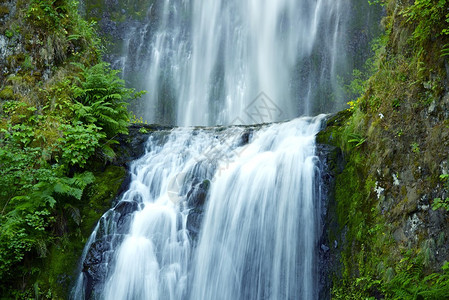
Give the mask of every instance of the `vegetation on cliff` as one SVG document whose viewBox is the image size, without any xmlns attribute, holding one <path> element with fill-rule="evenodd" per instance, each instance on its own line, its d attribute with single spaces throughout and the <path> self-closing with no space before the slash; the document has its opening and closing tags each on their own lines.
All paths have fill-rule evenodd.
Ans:
<svg viewBox="0 0 449 300">
<path fill-rule="evenodd" d="M 334 251 L 335 259 L 343 264 L 334 271 L 333 297 L 337 299 L 445 299 L 449 293 L 449 252 L 447 247 L 449 240 L 448 212 L 445 205 L 449 191 L 446 183 L 448 170 L 449 136 L 448 120 L 449 106 L 448 46 L 449 42 L 449 0 L 422 0 L 410 1 L 384 0 L 375 2 L 384 6 L 387 15 L 382 22 L 385 28 L 385 35 L 375 43 L 376 56 L 371 65 L 372 74 L 367 81 L 361 80 L 351 85 L 361 91 L 361 97 L 350 102 L 351 108 L 330 120 L 328 129 L 318 137 L 323 142 L 329 142 L 343 149 L 346 165 L 342 173 L 336 176 L 335 211 L 339 227 L 330 230 L 329 239 L 339 241 L 340 248 Z"/>
<path fill-rule="evenodd" d="M 110 69 L 109 65 L 101 61 L 101 47 L 93 27 L 78 15 L 78 2 L 71 0 L 57 0 L 7 1 L 0 1 L 0 17 L 4 21 L 0 27 L 1 38 L 0 62 L 2 66 L 0 78 L 0 214 L 0 294 L 5 298 L 39 298 L 58 299 L 67 298 L 67 291 L 74 278 L 70 278 L 85 241 L 93 226 L 116 193 L 125 175 L 124 168 L 107 165 L 114 159 L 114 138 L 121 133 L 126 133 L 129 120 L 126 104 L 128 100 L 140 96 L 132 90 L 125 88 L 116 71 Z"/>
</svg>

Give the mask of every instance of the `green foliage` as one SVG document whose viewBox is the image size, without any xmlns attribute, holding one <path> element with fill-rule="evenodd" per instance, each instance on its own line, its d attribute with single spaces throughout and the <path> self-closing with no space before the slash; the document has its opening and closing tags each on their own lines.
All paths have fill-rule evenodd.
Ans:
<svg viewBox="0 0 449 300">
<path fill-rule="evenodd" d="M 57 217 L 56 211 L 65 207 L 65 203 L 69 203 L 74 200 L 80 200 L 84 190 L 87 185 L 93 182 L 94 178 L 91 172 L 87 172 L 76 174 L 72 177 L 65 176 L 62 172 L 62 168 L 52 167 L 35 170 L 36 177 L 34 178 L 28 174 L 27 179 L 32 181 L 26 184 L 14 194 L 4 205 L 1 217 L 0 237 L 0 278 L 6 281 L 9 276 L 14 275 L 11 271 L 11 266 L 20 262 L 32 250 L 41 257 L 46 257 L 47 244 L 51 242 L 52 238 L 48 236 L 47 230 L 54 225 Z M 22 172 L 18 170 L 15 172 L 9 172 L 5 175 L 15 175 L 8 178 L 9 180 L 17 178 Z M 5 181 L 10 185 L 13 183 Z"/>
<path fill-rule="evenodd" d="M 149 132 L 148 129 L 144 128 L 146 127 L 141 127 L 139 130 L 139 132 L 143 134 L 147 134 Z"/>
<path fill-rule="evenodd" d="M 449 211 L 449 198 L 442 199 L 440 198 L 434 198 L 434 200 L 432 204 L 432 208 L 433 210 L 437 210 L 441 208 L 442 208 L 447 211 Z"/>
<path fill-rule="evenodd" d="M 6 30 L 5 32 L 5 36 L 8 38 L 12 38 L 14 34 L 11 30 Z"/>
<path fill-rule="evenodd" d="M 363 72 L 357 69 L 353 69 L 353 79 L 350 84 L 345 87 L 347 93 L 351 99 L 355 99 L 361 96 L 364 91 L 365 91 L 366 87 L 366 74 L 362 73 Z"/>
<path fill-rule="evenodd" d="M 147 121 L 143 119 L 143 117 L 138 118 L 134 113 L 130 112 L 130 123 L 137 124 L 148 124 L 148 122 Z"/>
<path fill-rule="evenodd" d="M 410 145 L 411 147 L 412 152 L 416 154 L 419 154 L 420 152 L 419 144 L 415 142 Z"/>
<path fill-rule="evenodd" d="M 113 148 L 116 134 L 127 132 L 129 117 L 126 107 L 127 101 L 142 94 L 126 88 L 117 71 L 113 70 L 99 59 L 101 51 L 98 38 L 93 28 L 94 24 L 84 21 L 78 13 L 78 3 L 73 0 L 32 0 L 18 3 L 15 16 L 3 31 L 6 36 L 23 44 L 24 51 L 8 57 L 5 74 L 11 74 L 0 88 L 0 298 L 32 299 L 45 297 L 56 299 L 66 298 L 72 269 L 75 265 L 87 236 L 116 193 L 124 174 L 123 168 L 115 167 L 114 172 L 92 173 L 95 167 L 106 168 L 103 160 L 111 160 L 115 155 Z M 66 286 L 60 287 L 63 274 Z"/>
<path fill-rule="evenodd" d="M 434 198 L 432 205 L 432 209 L 435 210 L 437 210 L 441 208 L 449 212 L 449 197 L 448 197 L 444 199 L 440 198 Z M 439 177 L 441 182 L 445 183 L 444 184 L 444 188 L 446 189 L 449 189 L 449 174 L 441 174 Z"/>
<path fill-rule="evenodd" d="M 384 0 L 368 0 L 368 3 L 371 5 L 379 5 L 384 6 L 385 4 L 384 5 Z"/>
<path fill-rule="evenodd" d="M 349 136 L 348 143 L 354 145 L 355 148 L 357 148 L 364 144 L 366 140 L 366 138 L 365 138 L 360 135 L 355 133 L 350 133 Z"/>
<path fill-rule="evenodd" d="M 79 226 L 81 219 L 79 202 L 87 185 L 95 181 L 91 172 L 81 172 L 69 175 L 70 171 L 74 167 L 79 170 L 87 165 L 88 160 L 102 147 L 107 134 L 97 123 L 107 126 L 97 118 L 70 121 L 60 117 L 53 117 L 53 110 L 44 115 L 35 108 L 19 101 L 10 101 L 3 104 L 3 120 L 7 126 L 1 129 L 0 150 L 0 203 L 1 207 L 0 224 L 0 280 L 6 284 L 18 275 L 11 271 L 28 256 L 46 257 L 47 248 L 57 237 L 55 233 L 64 233 L 68 216 Z M 82 105 L 63 90 L 55 86 L 48 95 L 55 104 L 63 100 L 64 106 L 55 105 L 52 109 L 66 111 L 69 117 L 71 111 L 76 116 L 81 115 L 81 108 L 93 111 L 97 108 L 94 101 Z M 117 134 L 116 128 L 109 126 L 109 134 Z M 49 139 L 52 129 L 59 138 Z M 61 86 L 70 86 L 70 82 L 64 80 Z M 106 96 L 98 101 L 104 102 L 112 98 Z M 60 124 L 59 129 L 55 129 L 55 124 Z M 0 291 L 7 287 L 0 285 Z M 114 112 L 106 110 L 115 117 Z M 123 128 L 118 128 L 119 132 L 123 132 Z M 116 87 L 118 94 L 121 87 Z M 78 100 L 84 100 L 79 95 Z M 125 106 L 121 103 L 119 109 Z M 47 131 L 40 129 L 48 127 Z M 94 112 L 91 116 L 98 116 Z"/>
<path fill-rule="evenodd" d="M 449 44 L 445 44 L 442 48 L 441 52 L 440 57 L 444 57 L 449 56 Z"/>
<path fill-rule="evenodd" d="M 81 122 L 77 122 L 72 125 L 62 125 L 64 137 L 60 139 L 60 145 L 62 153 L 61 157 L 63 162 L 67 165 L 78 165 L 82 167 L 86 164 L 88 158 L 89 158 L 94 154 L 96 149 L 100 146 L 100 140 L 106 137 L 105 133 L 101 132 L 101 129 L 94 124 L 90 124 L 86 125 Z"/>
<path fill-rule="evenodd" d="M 424 270 L 424 255 L 414 255 L 411 251 L 407 251 L 399 262 L 392 269 L 391 267 L 386 270 L 384 276 L 376 278 L 372 275 L 355 277 L 350 280 L 341 282 L 332 289 L 332 299 L 379 299 L 379 295 L 386 299 L 398 300 L 411 299 L 446 299 L 449 292 L 449 263 L 445 262 L 440 272 L 426 274 Z"/>
<path fill-rule="evenodd" d="M 127 127 L 129 123 L 129 114 L 126 108 L 127 101 L 140 95 L 140 93 L 134 93 L 134 90 L 125 88 L 123 80 L 118 77 L 119 71 L 111 69 L 108 63 L 101 63 L 89 68 L 77 64 L 81 69 L 80 78 L 78 78 L 78 85 L 73 86 L 73 90 L 74 96 L 77 101 L 77 118 L 86 123 L 94 123 L 105 132 L 107 138 L 112 138 L 118 133 L 127 133 Z"/>
<path fill-rule="evenodd" d="M 31 61 L 31 56 L 27 55 L 26 55 L 24 60 L 22 64 L 22 68 L 26 70 L 30 70 L 33 69 L 32 60 Z"/>
<path fill-rule="evenodd" d="M 421 257 L 411 258 L 409 252 L 400 262 L 396 267 L 396 271 L 397 275 L 390 281 L 384 284 L 385 295 L 390 299 L 445 299 L 449 293 L 449 263 L 446 262 L 443 266 L 441 273 L 433 273 L 429 275 L 424 275 L 423 268 L 422 259 Z"/>
<path fill-rule="evenodd" d="M 413 36 L 417 43 L 422 46 L 430 40 L 441 35 L 449 35 L 449 14 L 447 10 L 449 2 L 446 0 L 416 0 L 413 5 L 409 6 L 403 13 L 406 18 L 406 21 L 411 23 L 416 24 L 413 34 Z"/>
<path fill-rule="evenodd" d="M 60 29 L 65 15 L 69 13 L 70 10 L 76 9 L 75 3 L 74 1 L 56 0 L 32 0 L 26 14 L 27 19 L 36 25 L 44 28 L 45 29 Z"/>
</svg>

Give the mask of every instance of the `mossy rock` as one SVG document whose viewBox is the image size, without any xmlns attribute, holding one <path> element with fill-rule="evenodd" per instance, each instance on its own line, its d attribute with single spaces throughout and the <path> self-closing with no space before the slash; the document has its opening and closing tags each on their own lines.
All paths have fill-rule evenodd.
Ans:
<svg viewBox="0 0 449 300">
<path fill-rule="evenodd" d="M 82 210 L 82 217 L 81 228 L 83 235 L 90 234 L 90 233 L 96 223 L 104 212 L 111 207 L 112 200 L 116 198 L 119 190 L 127 174 L 124 167 L 110 165 L 102 172 L 94 173 L 96 177 L 95 182 L 87 188 L 84 199 L 85 204 Z"/>
<path fill-rule="evenodd" d="M 346 124 L 353 114 L 352 111 L 346 109 L 341 111 L 334 115 L 330 117 L 326 123 L 326 127 L 318 133 L 316 139 L 318 143 L 322 144 L 326 144 L 338 147 L 340 142 L 342 130 L 343 130 Z"/>
</svg>

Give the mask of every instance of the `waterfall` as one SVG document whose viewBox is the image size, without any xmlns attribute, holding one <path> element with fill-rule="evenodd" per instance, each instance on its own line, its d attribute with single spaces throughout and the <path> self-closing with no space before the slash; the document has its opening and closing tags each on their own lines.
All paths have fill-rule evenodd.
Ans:
<svg viewBox="0 0 449 300">
<path fill-rule="evenodd" d="M 250 111 L 258 95 L 263 92 L 279 109 L 276 113 L 262 121 L 269 122 L 291 119 L 300 115 L 334 111 L 343 107 L 348 100 L 341 97 L 342 90 L 336 75 L 342 76 L 349 71 L 346 52 L 347 48 L 346 29 L 349 17 L 350 0 L 208 0 L 166 0 L 154 2 L 148 12 L 149 20 L 140 26 L 134 26 L 129 32 L 122 64 L 126 78 L 135 77 L 137 67 L 144 75 L 139 81 L 138 86 L 150 91 L 140 108 L 133 107 L 149 121 L 183 125 L 252 124 L 261 122 L 251 117 Z"/>
<path fill-rule="evenodd" d="M 267 128 L 256 133 L 256 137 L 234 161 L 225 167 L 223 172 L 212 185 L 209 202 L 206 212 L 199 244 L 193 265 L 193 281 L 189 299 L 317 299 L 315 257 L 317 238 L 319 207 L 319 186 L 316 181 L 318 170 L 315 153 L 315 135 L 320 127 L 320 117 L 314 120 L 301 119 Z"/>
<path fill-rule="evenodd" d="M 174 129 L 163 137 L 151 136 L 146 146 L 146 154 L 131 165 L 132 180 L 129 188 L 114 207 L 103 216 L 86 247 L 87 251 L 83 263 L 83 269 L 72 296 L 76 299 L 190 299 L 194 300 L 225 299 L 317 299 L 316 253 L 319 225 L 319 203 L 318 160 L 315 154 L 315 135 L 319 130 L 323 116 L 312 118 L 301 118 L 278 124 L 249 127 L 240 126 L 217 129 L 195 128 Z"/>
<path fill-rule="evenodd" d="M 347 0 L 148 0 L 150 4 L 145 23 L 132 23 L 124 40 L 124 54 L 117 62 L 122 66 L 124 78 L 135 86 L 149 91 L 142 103 L 132 107 L 135 113 L 149 121 L 189 126 L 227 125 L 227 127 L 187 127 L 160 131 L 149 135 L 145 154 L 130 165 L 131 186 L 100 220 L 85 248 L 81 261 L 81 270 L 71 296 L 75 299 L 182 299 L 199 300 L 222 299 L 319 299 L 318 240 L 321 234 L 320 208 L 320 163 L 315 152 L 315 138 L 324 117 L 296 117 L 338 110 L 344 106 L 340 77 L 351 71 L 350 57 L 344 54 L 348 47 L 347 30 L 352 1 Z"/>
</svg>

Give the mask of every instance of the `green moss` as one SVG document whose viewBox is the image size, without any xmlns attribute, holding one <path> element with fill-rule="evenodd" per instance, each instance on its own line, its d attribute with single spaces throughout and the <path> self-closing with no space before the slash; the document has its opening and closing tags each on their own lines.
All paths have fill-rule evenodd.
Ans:
<svg viewBox="0 0 449 300">
<path fill-rule="evenodd" d="M 0 18 L 2 18 L 10 12 L 8 7 L 3 5 L 0 5 Z"/>
<path fill-rule="evenodd" d="M 33 68 L 31 56 L 29 55 L 25 55 L 25 57 L 21 66 L 22 66 L 23 69 L 27 70 L 31 70 Z"/>
<path fill-rule="evenodd" d="M 19 66 L 24 62 L 25 58 L 25 54 L 23 53 L 17 53 L 19 54 L 15 54 L 11 55 L 6 58 L 7 62 L 9 68 L 15 68 Z"/>
<path fill-rule="evenodd" d="M 102 172 L 95 173 L 96 180 L 92 185 L 87 188 L 87 192 L 85 198 L 85 205 L 82 212 L 84 217 L 81 222 L 81 228 L 83 233 L 90 233 L 96 223 L 104 212 L 111 207 L 111 202 L 117 195 L 117 193 L 126 175 L 126 171 L 123 167 L 113 166 L 109 166 Z"/>
<path fill-rule="evenodd" d="M 123 167 L 113 166 L 109 166 L 102 172 L 95 172 L 95 182 L 87 187 L 82 199 L 80 214 L 82 218 L 79 226 L 72 221 L 69 224 L 71 231 L 53 244 L 49 250 L 47 257 L 43 261 L 36 283 L 41 293 L 51 295 L 51 299 L 68 299 L 69 290 L 75 279 L 79 259 L 83 250 L 84 246 L 94 227 L 104 212 L 110 208 L 112 200 L 117 196 L 117 193 L 126 175 L 126 171 Z"/>
<path fill-rule="evenodd" d="M 342 136 L 343 131 L 345 127 L 353 113 L 352 111 L 348 110 L 344 110 L 339 112 L 330 118 L 326 123 L 326 128 L 319 132 L 316 138 L 317 142 L 323 144 L 327 144 L 338 147 L 341 146 Z"/>
<path fill-rule="evenodd" d="M 12 86 L 7 86 L 0 90 L 0 99 L 6 100 L 10 100 L 14 99 L 14 94 Z"/>
<path fill-rule="evenodd" d="M 436 6 L 432 1 L 408 1 L 385 0 L 387 16 L 384 21 L 386 32 L 381 46 L 376 53 L 374 75 L 367 81 L 367 90 L 352 109 L 352 114 L 334 126 L 330 126 L 317 136 L 318 141 L 330 143 L 342 149 L 347 163 L 342 174 L 336 176 L 336 213 L 339 223 L 331 234 L 332 238 L 340 238 L 341 249 L 335 254 L 341 261 L 341 272 L 335 272 L 333 294 L 334 299 L 370 299 L 374 298 L 399 299 L 442 299 L 441 295 L 446 295 L 449 287 L 449 276 L 440 270 L 444 245 L 435 235 L 428 213 L 419 207 L 426 204 L 428 195 L 446 192 L 436 178 L 446 168 L 449 139 L 445 106 L 447 94 L 443 78 L 447 78 L 445 64 L 448 60 L 440 58 L 441 51 L 449 41 L 449 37 L 441 27 L 447 28 L 447 20 L 436 22 L 437 26 L 428 26 L 435 15 L 442 16 L 442 10 L 436 11 L 443 4 L 446 11 L 449 3 L 441 0 Z M 353 147 L 347 140 L 354 133 L 366 140 L 360 147 Z M 408 222 L 412 216 L 419 219 L 420 225 L 410 233 Z M 419 36 L 415 35 L 424 23 L 429 33 Z M 406 19 L 412 10 L 416 23 Z M 430 11 L 433 15 L 427 18 L 417 17 Z M 439 251 L 441 263 L 436 263 Z"/>
</svg>

